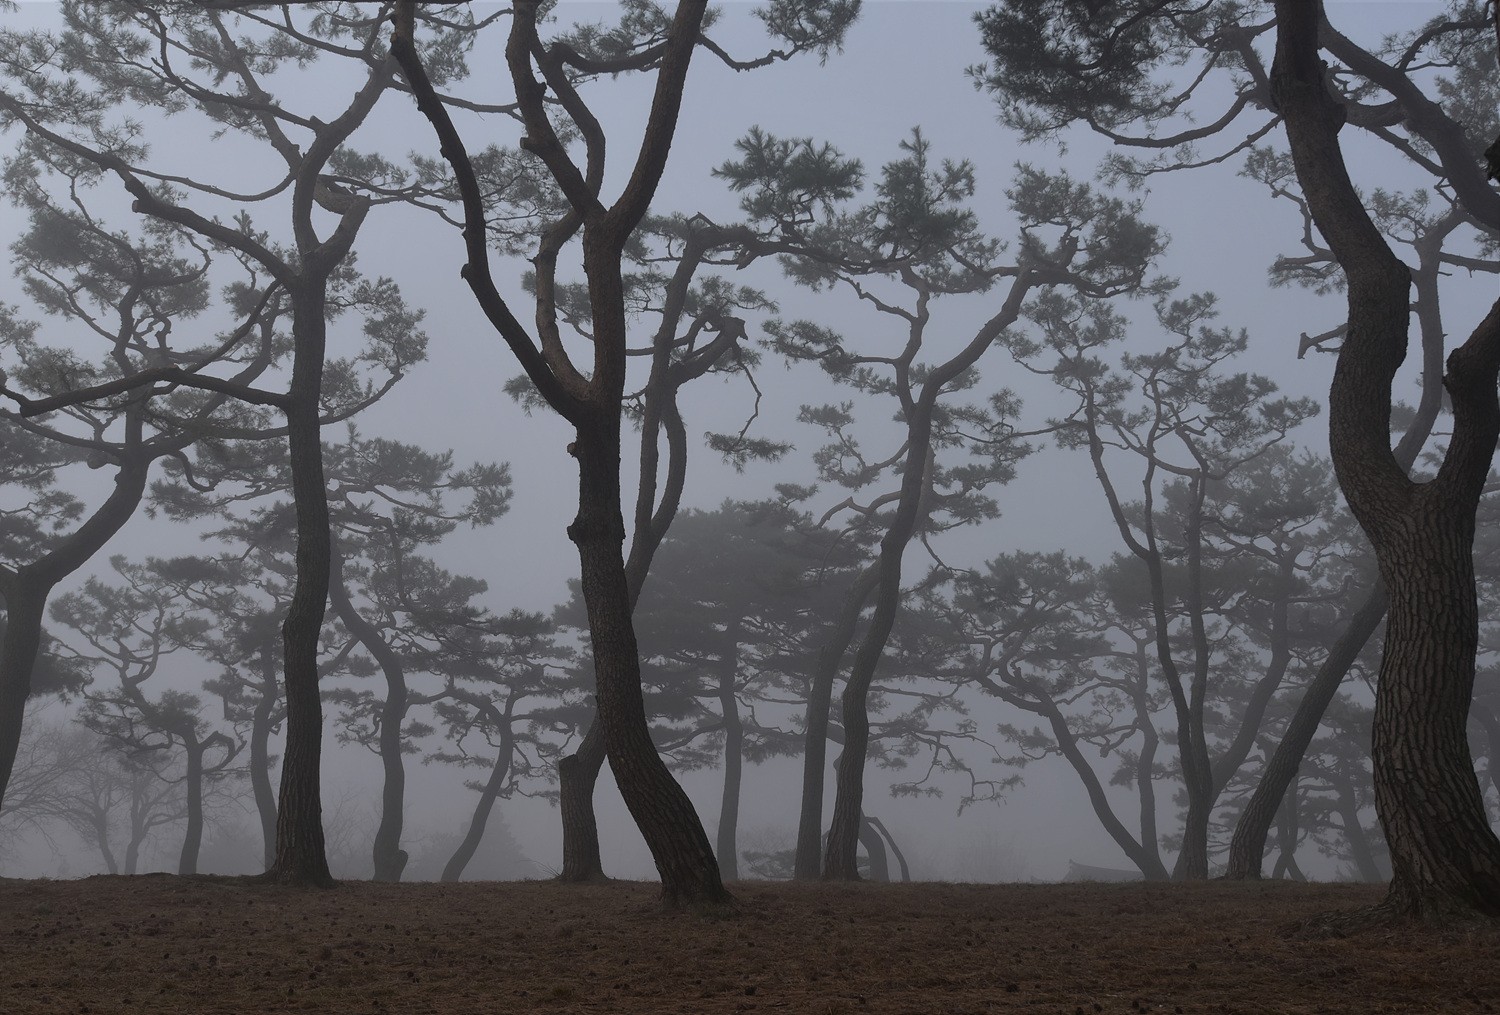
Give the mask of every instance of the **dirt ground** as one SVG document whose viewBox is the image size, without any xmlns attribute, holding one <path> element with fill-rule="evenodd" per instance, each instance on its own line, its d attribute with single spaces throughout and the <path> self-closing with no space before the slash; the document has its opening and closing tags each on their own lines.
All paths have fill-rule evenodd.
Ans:
<svg viewBox="0 0 1500 1015">
<path fill-rule="evenodd" d="M 852 885 L 736 884 L 739 914 L 726 918 L 662 913 L 650 883 L 565 888 L 547 883 L 344 884 L 330 892 L 254 886 L 233 880 L 152 875 L 61 881 L 0 881 L 0 1013 L 440 1013 L 883 1013 L 1141 1013 L 1488 1012 L 1500 1005 L 1500 930 L 1376 932 L 1345 939 L 1288 939 L 1283 930 L 1316 914 L 1374 903 L 1381 889 L 1344 885 L 1238 884 L 1176 885 Z"/>
</svg>

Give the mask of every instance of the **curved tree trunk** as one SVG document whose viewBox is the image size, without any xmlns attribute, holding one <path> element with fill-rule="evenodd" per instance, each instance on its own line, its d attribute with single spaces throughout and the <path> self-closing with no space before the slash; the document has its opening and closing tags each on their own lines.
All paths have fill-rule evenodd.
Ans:
<svg viewBox="0 0 1500 1015">
<path fill-rule="evenodd" d="M 339 547 L 331 547 L 329 590 L 331 602 L 338 617 L 376 661 L 386 682 L 386 695 L 381 707 L 377 749 L 383 772 L 380 819 L 372 842 L 373 881 L 398 882 L 408 861 L 408 854 L 400 847 L 404 818 L 404 798 L 405 782 L 403 730 L 409 705 L 409 696 L 401 658 L 384 639 L 378 629 L 354 607 L 344 582 L 344 560 Z"/>
<path fill-rule="evenodd" d="M 1352 786 L 1346 781 L 1341 781 L 1336 785 L 1337 801 L 1336 805 L 1345 839 L 1349 846 L 1351 859 L 1361 880 L 1367 883 L 1377 883 L 1385 879 L 1376 860 L 1369 838 L 1359 817 L 1359 809 Z"/>
<path fill-rule="evenodd" d="M 1344 113 L 1328 94 L 1319 49 L 1322 3 L 1276 0 L 1277 38 L 1272 84 L 1309 210 L 1347 276 L 1348 332 L 1338 357 L 1330 398 L 1330 448 L 1339 482 L 1354 515 L 1371 540 L 1391 602 L 1376 699 L 1372 749 L 1377 807 L 1391 853 L 1393 876 L 1379 916 L 1401 920 L 1500 916 L 1500 842 L 1490 828 L 1470 755 L 1466 726 L 1474 679 L 1478 613 L 1472 554 L 1476 510 L 1500 434 L 1500 301 L 1448 360 L 1444 384 L 1453 406 L 1452 438 L 1433 481 L 1414 485 L 1389 448 L 1392 382 L 1408 348 L 1410 274 L 1381 236 L 1351 183 L 1337 137 Z"/>
<path fill-rule="evenodd" d="M 890 883 L 889 863 L 884 843 L 879 832 L 867 817 L 862 816 L 859 832 L 858 841 L 865 849 L 868 860 L 870 880 L 881 883 Z"/>
<path fill-rule="evenodd" d="M 440 877 L 441 882 L 456 882 L 460 880 L 467 865 L 476 853 L 485 832 L 489 816 L 509 773 L 514 747 L 514 742 L 508 723 L 503 729 L 495 763 L 477 802 L 470 823 L 463 839 L 445 866 Z"/>
<path fill-rule="evenodd" d="M 632 603 L 623 560 L 624 523 L 620 513 L 619 458 L 619 404 L 579 421 L 574 451 L 579 463 L 580 487 L 578 515 L 567 531 L 580 557 L 580 585 L 588 615 L 597 684 L 598 715 L 608 758 L 625 803 L 645 838 L 662 879 L 663 900 L 670 906 L 719 905 L 729 902 L 711 846 L 689 798 L 664 765 L 651 738 L 643 700 L 638 648 L 631 619 Z"/>
<path fill-rule="evenodd" d="M 911 881 L 910 870 L 906 858 L 891 834 L 879 819 L 866 814 L 865 819 L 866 823 L 877 831 L 883 838 L 891 853 L 895 857 L 901 873 L 901 882 L 906 883 Z"/>
<path fill-rule="evenodd" d="M 325 295 L 320 286 L 306 286 L 293 291 L 295 355 L 287 416 L 291 474 L 297 527 L 295 589 L 282 627 L 286 706 L 286 736 L 278 798 L 276 854 L 266 876 L 276 882 L 332 887 L 334 880 L 328 868 L 321 816 L 320 774 L 323 718 L 319 691 L 318 646 L 328 595 L 331 555 L 329 514 L 323 464 L 319 409 L 326 340 Z"/>
</svg>

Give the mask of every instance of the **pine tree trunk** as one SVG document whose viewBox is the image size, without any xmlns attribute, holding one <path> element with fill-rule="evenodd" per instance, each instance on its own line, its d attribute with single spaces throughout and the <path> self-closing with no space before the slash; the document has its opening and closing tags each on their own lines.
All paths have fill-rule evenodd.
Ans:
<svg viewBox="0 0 1500 1015">
<path fill-rule="evenodd" d="M 276 837 L 276 801 L 270 778 L 269 743 L 276 706 L 277 692 L 275 660 L 270 644 L 262 647 L 260 697 L 256 703 L 252 721 L 249 748 L 249 776 L 261 828 L 263 848 L 263 864 L 268 871 L 275 861 Z"/>
<path fill-rule="evenodd" d="M 1346 674 L 1385 615 L 1387 603 L 1384 587 L 1377 585 L 1348 621 L 1304 693 L 1282 739 L 1268 761 L 1258 783 L 1236 825 L 1228 854 L 1225 878 L 1233 880 L 1259 879 L 1269 833 L 1279 806 L 1296 776 L 1329 705 L 1336 695 Z"/>
<path fill-rule="evenodd" d="M 794 878 L 801 881 L 817 880 L 821 877 L 824 839 L 822 822 L 827 764 L 827 750 L 833 689 L 842 659 L 855 634 L 860 614 L 878 581 L 878 568 L 870 567 L 863 571 L 849 589 L 839 615 L 819 651 L 809 687 L 804 727 L 803 774 Z"/>
<path fill-rule="evenodd" d="M 868 860 L 870 880 L 880 883 L 890 883 L 889 863 L 885 847 L 880 834 L 870 821 L 862 816 L 859 834 L 859 842 L 865 849 Z"/>
<path fill-rule="evenodd" d="M 476 804 L 473 816 L 463 839 L 445 866 L 440 877 L 441 882 L 456 882 L 461 880 L 464 870 L 477 851 L 486 829 L 488 818 L 508 775 L 514 749 L 514 741 L 508 725 L 503 731 L 494 766 Z"/>
<path fill-rule="evenodd" d="M 1383 540 L 1382 566 L 1392 600 L 1377 693 L 1372 748 L 1376 802 L 1394 866 L 1386 908 L 1403 917 L 1439 919 L 1476 912 L 1500 917 L 1500 846 L 1489 826 L 1465 730 L 1478 640 L 1478 611 L 1472 566 L 1473 512 L 1428 503 L 1403 540 Z M 1413 495 L 1418 502 L 1431 498 L 1424 487 Z"/>
<path fill-rule="evenodd" d="M 196 875 L 202 837 L 203 821 L 203 762 L 204 746 L 196 741 L 188 741 L 185 746 L 186 763 L 185 780 L 186 804 L 186 823 L 178 870 L 180 876 Z"/>
<path fill-rule="evenodd" d="M 32 675 L 41 646 L 42 626 L 50 586 L 39 586 L 19 580 L 11 580 L 5 587 L 6 626 L 0 640 L 0 805 L 12 773 L 20 744 L 27 701 L 31 693 Z"/>
<path fill-rule="evenodd" d="M 1346 275 L 1349 318 L 1330 393 L 1330 449 L 1341 490 L 1374 549 L 1391 602 L 1377 690 L 1372 750 L 1377 808 L 1391 853 L 1393 877 L 1379 915 L 1389 918 L 1438 920 L 1500 915 L 1500 844 L 1488 824 L 1467 741 L 1467 716 L 1473 688 L 1478 614 L 1472 559 L 1475 513 L 1500 435 L 1500 405 L 1496 385 L 1500 367 L 1500 302 L 1449 358 L 1444 382 L 1453 408 L 1452 437 L 1435 478 L 1415 485 L 1390 450 L 1391 384 L 1408 351 L 1410 273 L 1381 236 L 1349 178 L 1337 135 L 1345 114 L 1330 97 L 1318 48 L 1323 4 L 1276 0 L 1277 42 L 1271 88 L 1284 121 L 1298 176 L 1312 216 Z"/>
<path fill-rule="evenodd" d="M 669 907 L 728 905 L 729 901 L 709 841 L 688 797 L 665 767 L 651 738 L 643 701 L 638 648 L 631 618 L 631 602 L 622 553 L 624 534 L 619 481 L 619 411 L 617 403 L 578 424 L 574 449 L 580 472 L 579 512 L 567 532 L 579 551 L 581 589 L 588 615 L 597 686 L 598 714 L 607 756 L 626 805 L 649 846 L 662 881 L 662 897 Z"/>
<path fill-rule="evenodd" d="M 1359 809 L 1353 787 L 1345 781 L 1336 785 L 1337 801 L 1336 805 L 1345 839 L 1350 849 L 1350 857 L 1361 880 L 1367 883 L 1377 883 L 1385 880 L 1377 862 L 1368 836 L 1359 818 Z"/>
<path fill-rule="evenodd" d="M 598 776 L 606 758 L 602 727 L 597 710 L 575 754 L 562 758 L 558 765 L 560 806 L 563 837 L 563 864 L 558 880 L 569 883 L 590 883 L 608 880 L 603 871 L 593 799 Z"/>
<path fill-rule="evenodd" d="M 733 620 L 725 634 L 727 646 L 721 669 L 718 692 L 725 731 L 724 764 L 720 812 L 717 833 L 717 855 L 721 876 L 726 880 L 738 880 L 737 824 L 740 805 L 743 760 L 744 728 L 739 714 L 736 681 L 738 670 L 739 624 Z"/>
<path fill-rule="evenodd" d="M 279 791 L 276 855 L 266 877 L 275 882 L 329 887 L 335 883 L 328 868 L 321 816 L 320 774 L 323 718 L 319 690 L 318 645 L 328 597 L 331 555 L 331 541 L 319 418 L 321 385 L 326 341 L 325 298 L 320 286 L 305 286 L 293 294 L 295 350 L 290 403 L 287 410 L 290 461 L 297 530 L 295 588 L 282 628 L 286 707 L 286 735 Z"/>
</svg>

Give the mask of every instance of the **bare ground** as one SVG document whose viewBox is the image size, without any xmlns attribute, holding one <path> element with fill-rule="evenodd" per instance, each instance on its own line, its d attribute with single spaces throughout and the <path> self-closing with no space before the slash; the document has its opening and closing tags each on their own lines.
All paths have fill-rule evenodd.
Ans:
<svg viewBox="0 0 1500 1015">
<path fill-rule="evenodd" d="M 1288 939 L 1285 929 L 1318 914 L 1376 903 L 1382 890 L 1365 886 L 1213 883 L 1204 885 L 816 885 L 738 883 L 739 911 L 729 919 L 662 913 L 652 885 L 634 882 L 572 888 L 549 883 L 345 884 L 329 892 L 260 886 L 232 879 L 155 876 L 0 882 L 0 1013 L 255 1013 L 764 1012 L 811 1013 L 1141 1013 L 1487 1012 L 1500 1007 L 1500 929 L 1378 931 L 1350 938 Z"/>
</svg>

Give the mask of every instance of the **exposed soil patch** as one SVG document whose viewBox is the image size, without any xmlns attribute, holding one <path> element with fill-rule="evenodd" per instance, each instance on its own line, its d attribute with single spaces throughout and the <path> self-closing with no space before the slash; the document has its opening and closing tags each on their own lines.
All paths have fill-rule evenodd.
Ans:
<svg viewBox="0 0 1500 1015">
<path fill-rule="evenodd" d="M 548 883 L 345 884 L 329 892 L 248 885 L 234 880 L 153 875 L 52 882 L 0 881 L 0 1013 L 147 1012 L 252 1013 L 763 1012 L 813 1013 L 1142 1013 L 1484 1012 L 1500 1008 L 1500 930 L 1379 932 L 1348 939 L 1298 940 L 1282 936 L 1286 926 L 1326 911 L 1374 904 L 1383 890 L 1364 886 L 1267 884 L 1147 885 L 734 885 L 740 912 L 727 920 L 659 912 L 653 884 L 562 887 Z"/>
</svg>

